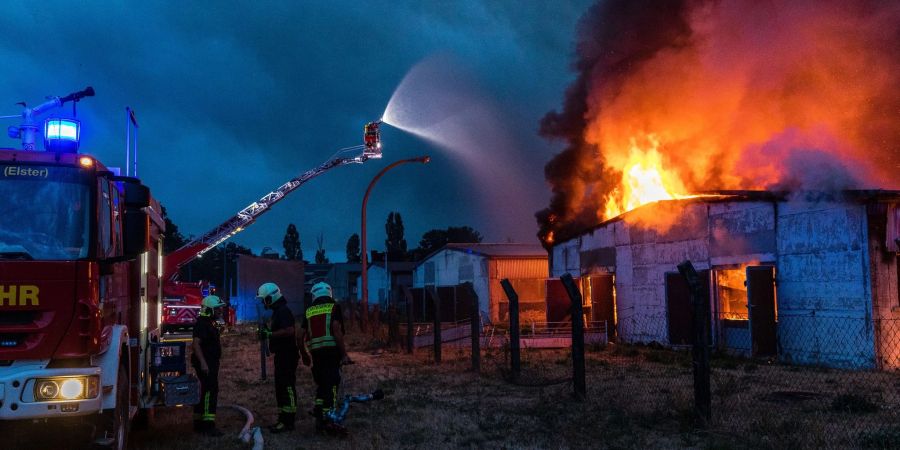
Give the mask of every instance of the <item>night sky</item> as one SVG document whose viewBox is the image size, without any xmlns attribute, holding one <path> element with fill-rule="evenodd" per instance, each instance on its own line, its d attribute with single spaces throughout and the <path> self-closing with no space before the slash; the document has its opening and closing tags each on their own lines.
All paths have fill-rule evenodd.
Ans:
<svg viewBox="0 0 900 450">
<path fill-rule="evenodd" d="M 452 125 L 436 140 L 385 125 L 382 135 L 385 157 L 362 165 L 336 168 L 300 188 L 232 241 L 259 251 L 268 246 L 279 252 L 288 222 L 298 225 L 306 259 L 312 259 L 321 232 L 331 261 L 343 261 L 347 237 L 359 232 L 361 199 L 368 182 L 382 168 L 394 160 L 430 153 L 432 164 L 399 166 L 376 186 L 368 208 L 370 248 L 383 249 L 385 219 L 389 211 L 401 212 L 410 249 L 427 229 L 470 225 L 485 235 L 485 241 L 537 242 L 534 212 L 546 206 L 549 196 L 542 167 L 562 146 L 537 137 L 538 119 L 560 104 L 565 87 L 574 77 L 570 69 L 577 21 L 592 1 L 476 0 L 463 2 L 376 1 L 256 2 L 68 2 L 5 2 L 0 21 L 0 57 L 5 63 L 0 90 L 0 115 L 18 114 L 17 101 L 39 104 L 46 95 L 63 95 L 93 85 L 98 95 L 78 103 L 78 117 L 83 123 L 82 149 L 112 167 L 125 165 L 125 106 L 134 107 L 140 125 L 138 175 L 148 184 L 184 234 L 202 234 L 289 179 L 321 163 L 340 148 L 361 144 L 363 123 L 381 117 L 396 88 L 412 70 L 400 102 L 407 117 Z M 7 138 L 3 147 L 19 147 L 19 142 Z M 56 115 L 69 116 L 70 107 Z"/>
</svg>

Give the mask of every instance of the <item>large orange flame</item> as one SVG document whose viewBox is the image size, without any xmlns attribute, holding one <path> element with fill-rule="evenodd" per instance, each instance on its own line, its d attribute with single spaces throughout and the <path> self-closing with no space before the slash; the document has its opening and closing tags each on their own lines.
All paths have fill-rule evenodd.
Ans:
<svg viewBox="0 0 900 450">
<path fill-rule="evenodd" d="M 683 2 L 678 9 L 634 6 L 631 0 L 607 1 L 594 10 L 581 47 L 581 77 L 569 92 L 564 112 L 549 114 L 543 124 L 546 135 L 567 137 L 572 145 L 546 168 L 556 197 L 542 214 L 542 238 L 564 239 L 579 226 L 591 226 L 590 220 L 607 220 L 651 202 L 684 198 L 701 191 L 756 189 L 793 190 L 832 190 L 900 187 L 900 134 L 898 126 L 900 52 L 900 7 L 891 2 L 848 2 L 833 0 Z"/>
<path fill-rule="evenodd" d="M 627 159 L 623 165 L 621 185 L 609 196 L 601 219 L 608 219 L 646 204 L 662 200 L 668 200 L 687 197 L 683 183 L 674 171 L 666 169 L 663 164 L 662 157 L 658 150 L 660 142 L 656 136 L 651 134 L 645 137 L 647 145 L 642 149 L 637 138 L 631 138 L 630 146 Z"/>
</svg>

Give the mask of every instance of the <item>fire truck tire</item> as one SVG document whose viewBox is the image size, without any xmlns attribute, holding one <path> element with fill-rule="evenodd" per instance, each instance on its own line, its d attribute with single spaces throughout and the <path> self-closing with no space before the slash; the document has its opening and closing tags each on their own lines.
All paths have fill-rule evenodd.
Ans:
<svg viewBox="0 0 900 450">
<path fill-rule="evenodd" d="M 105 411 L 102 416 L 102 425 L 100 429 L 101 437 L 106 436 L 105 442 L 97 447 L 104 449 L 115 450 L 124 450 L 127 446 L 127 440 L 129 432 L 129 416 L 130 382 L 125 358 L 123 356 L 117 375 L 116 398 L 116 405 L 114 410 L 110 411 Z"/>
</svg>

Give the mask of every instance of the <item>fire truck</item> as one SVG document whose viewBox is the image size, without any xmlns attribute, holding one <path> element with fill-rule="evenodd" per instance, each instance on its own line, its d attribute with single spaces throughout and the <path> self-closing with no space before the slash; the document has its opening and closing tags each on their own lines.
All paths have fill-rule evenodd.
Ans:
<svg viewBox="0 0 900 450">
<path fill-rule="evenodd" d="M 181 268 L 254 223 L 260 215 L 270 210 L 273 205 L 311 179 L 335 167 L 347 164 L 362 163 L 369 159 L 377 159 L 382 157 L 380 127 L 382 121 L 378 120 L 364 124 L 363 144 L 343 149 L 334 155 L 321 165 L 290 180 L 243 209 L 203 235 L 189 242 L 165 257 L 163 316 L 163 331 L 191 328 L 196 321 L 204 291 L 210 289 L 209 283 L 178 281 L 178 273 Z"/>
<path fill-rule="evenodd" d="M 9 136 L 22 141 L 22 149 L 0 149 L 0 268 L 0 425 L 9 425 L 13 421 L 39 421 L 78 426 L 89 431 L 94 444 L 108 448 L 125 448 L 131 422 L 149 416 L 154 408 L 195 403 L 196 379 L 187 375 L 184 343 L 165 343 L 160 340 L 164 280 L 171 278 L 172 269 L 237 233 L 280 198 L 306 180 L 331 167 L 380 156 L 380 150 L 346 158 L 337 157 L 283 186 L 223 225 L 166 258 L 162 252 L 165 227 L 160 205 L 140 179 L 120 175 L 97 159 L 79 151 L 81 123 L 75 119 L 52 118 L 39 122 L 40 115 L 95 94 L 92 88 L 61 97 L 52 97 L 34 108 L 24 107 L 19 126 L 9 127 Z M 36 141 L 42 129 L 44 150 L 37 149 Z M 165 260 L 172 261 L 173 268 L 165 268 Z"/>
</svg>

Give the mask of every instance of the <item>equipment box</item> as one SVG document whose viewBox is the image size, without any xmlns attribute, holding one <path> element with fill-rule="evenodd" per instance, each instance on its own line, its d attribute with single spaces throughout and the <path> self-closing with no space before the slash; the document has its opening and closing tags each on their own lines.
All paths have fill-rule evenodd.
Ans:
<svg viewBox="0 0 900 450">
<path fill-rule="evenodd" d="M 186 347 L 184 342 L 168 342 L 164 343 L 151 343 L 151 373 L 160 376 L 176 376 L 186 374 Z"/>
<path fill-rule="evenodd" d="M 163 377 L 159 378 L 159 388 L 160 396 L 165 406 L 188 405 L 194 405 L 200 402 L 200 389 L 199 380 L 193 375 L 188 374 L 174 377 Z"/>
</svg>

